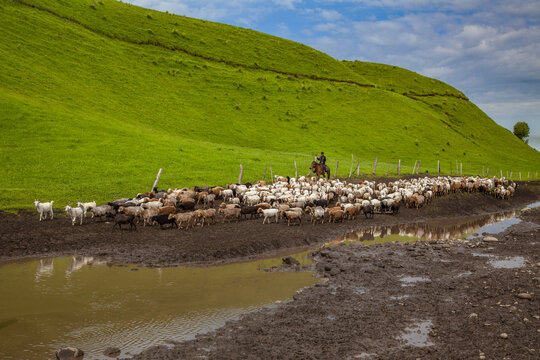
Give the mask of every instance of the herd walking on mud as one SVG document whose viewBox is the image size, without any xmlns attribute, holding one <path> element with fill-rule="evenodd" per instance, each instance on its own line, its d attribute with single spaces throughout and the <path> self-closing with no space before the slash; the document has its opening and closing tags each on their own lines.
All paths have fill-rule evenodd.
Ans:
<svg viewBox="0 0 540 360">
<path fill-rule="evenodd" d="M 123 198 L 98 206 L 95 201 L 86 203 L 80 202 L 73 208 L 69 202 L 64 209 L 69 216 L 73 225 L 83 225 L 83 219 L 90 214 L 91 218 L 110 219 L 114 221 L 112 230 L 128 224 L 131 230 L 136 230 L 137 224 L 150 225 L 159 225 L 161 229 L 166 225 L 186 230 L 216 223 L 218 215 L 222 217 L 222 223 L 263 217 L 263 223 L 279 223 L 280 219 L 285 219 L 288 226 L 296 224 L 301 225 L 303 217 L 308 217 L 311 224 L 328 222 L 332 223 L 355 219 L 359 215 L 363 214 L 367 218 L 372 218 L 376 214 L 397 214 L 401 206 L 419 208 L 427 204 L 436 197 L 457 192 L 479 192 L 489 194 L 500 199 L 508 199 L 514 195 L 517 184 L 504 178 L 456 177 L 428 177 L 396 180 L 387 183 L 371 181 L 353 183 L 337 179 L 333 180 L 301 177 L 295 178 L 275 176 L 275 181 L 271 185 L 261 180 L 255 184 L 232 184 L 222 187 L 196 186 L 192 188 L 173 189 L 143 193 L 131 198 Z M 34 204 L 40 216 L 40 221 L 47 218 L 53 219 L 53 201 L 46 203 L 35 200 Z"/>
</svg>

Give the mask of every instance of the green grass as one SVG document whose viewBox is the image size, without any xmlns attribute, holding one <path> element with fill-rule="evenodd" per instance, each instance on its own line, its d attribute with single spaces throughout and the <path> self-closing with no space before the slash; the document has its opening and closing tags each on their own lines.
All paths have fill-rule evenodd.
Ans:
<svg viewBox="0 0 540 360">
<path fill-rule="evenodd" d="M 441 82 L 423 77 L 406 70 L 378 64 L 340 62 L 303 45 L 244 29 L 156 12 L 113 1 L 93 2 L 75 1 L 35 1 L 31 2 L 78 21 L 69 21 L 47 12 L 12 2 L 0 3 L 0 29 L 4 32 L 0 47 L 0 158 L 3 168 L 0 184 L 0 209 L 30 208 L 33 199 L 54 200 L 59 205 L 78 200 L 101 202 L 149 190 L 159 168 L 164 168 L 159 187 L 181 187 L 199 184 L 220 185 L 238 181 L 239 163 L 244 165 L 244 181 L 261 179 L 266 165 L 272 166 L 273 174 L 294 175 L 294 160 L 304 175 L 314 154 L 325 150 L 333 175 L 336 160 L 340 161 L 338 176 L 348 175 L 353 152 L 363 174 L 371 174 L 374 158 L 378 157 L 377 175 L 395 174 L 398 159 L 402 160 L 402 173 L 410 173 L 417 158 L 422 161 L 421 171 L 435 172 L 438 159 L 444 173 L 455 172 L 455 161 L 463 162 L 463 173 L 482 174 L 482 166 L 489 167 L 491 176 L 500 170 L 536 175 L 540 154 L 496 124 L 458 91 Z M 363 87 L 342 82 L 324 81 L 319 78 L 345 79 L 373 84 L 377 87 Z M 183 41 L 182 33 L 199 34 L 205 41 Z M 150 34 L 165 47 L 141 44 Z M 314 75 L 319 80 L 280 74 L 276 71 Z M 260 65 L 258 70 L 230 64 L 248 64 L 255 59 Z M 171 50 L 175 46 L 213 59 Z M 233 39 L 224 45 L 220 39 Z"/>
</svg>

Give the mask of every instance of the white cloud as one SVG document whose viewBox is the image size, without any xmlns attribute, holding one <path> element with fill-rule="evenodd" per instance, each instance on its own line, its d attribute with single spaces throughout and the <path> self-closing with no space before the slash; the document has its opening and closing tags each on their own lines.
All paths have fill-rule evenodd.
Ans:
<svg viewBox="0 0 540 360">
<path fill-rule="evenodd" d="M 342 14 L 335 10 L 322 9 L 318 9 L 320 13 L 321 16 L 326 20 L 331 21 L 335 21 L 340 19 L 344 16 Z"/>
</svg>

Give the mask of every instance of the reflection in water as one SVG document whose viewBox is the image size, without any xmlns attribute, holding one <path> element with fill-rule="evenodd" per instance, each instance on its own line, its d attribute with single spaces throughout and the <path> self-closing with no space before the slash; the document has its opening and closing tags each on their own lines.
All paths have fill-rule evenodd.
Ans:
<svg viewBox="0 0 540 360">
<path fill-rule="evenodd" d="M 99 262 L 96 258 L 75 256 L 11 264 L 0 266 L 0 359 L 21 359 L 21 349 L 25 350 L 23 358 L 28 360 L 53 358 L 55 349 L 68 345 L 82 348 L 90 359 L 107 359 L 101 352 L 108 346 L 119 346 L 125 356 L 128 352 L 137 353 L 153 345 L 164 344 L 168 340 L 182 341 L 224 325 L 225 322 L 260 307 L 272 305 L 275 301 L 290 299 L 298 289 L 314 284 L 317 280 L 309 272 L 265 272 L 258 270 L 281 265 L 281 259 L 270 259 L 205 268 L 141 268 L 137 271 L 131 271 L 134 267 L 111 267 Z M 304 265 L 307 261 L 307 252 L 294 256 Z"/>
<path fill-rule="evenodd" d="M 505 213 L 493 214 L 482 216 L 448 220 L 444 222 L 438 221 L 431 221 L 416 223 L 389 226 L 381 225 L 364 228 L 351 232 L 339 237 L 335 240 L 327 244 L 330 245 L 342 242 L 357 241 L 362 241 L 367 244 L 375 242 L 400 241 L 407 241 L 424 240 L 428 241 L 445 240 L 456 238 L 463 238 L 477 232 L 481 233 L 485 231 L 492 233 L 496 233 L 502 231 L 507 227 L 520 221 L 519 219 L 515 218 L 516 212 L 507 212 Z"/>
<path fill-rule="evenodd" d="M 36 270 L 35 277 L 35 281 L 38 282 L 44 277 L 49 277 L 53 275 L 54 271 L 54 258 L 49 258 L 51 259 L 43 259 L 39 260 L 39 263 Z"/>
</svg>

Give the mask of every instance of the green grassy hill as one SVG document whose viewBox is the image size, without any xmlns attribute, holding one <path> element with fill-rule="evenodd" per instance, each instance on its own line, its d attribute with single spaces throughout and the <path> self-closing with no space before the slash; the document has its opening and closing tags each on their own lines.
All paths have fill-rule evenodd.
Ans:
<svg viewBox="0 0 540 360">
<path fill-rule="evenodd" d="M 260 180 L 267 163 L 274 173 L 294 175 L 294 160 L 304 175 L 315 152 L 326 151 L 333 172 L 336 160 L 340 160 L 339 176 L 349 174 L 351 153 L 361 160 L 361 172 L 368 173 L 376 156 L 379 160 L 377 174 L 395 173 L 398 159 L 402 161 L 402 172 L 410 172 L 416 159 L 422 160 L 422 171 L 434 172 L 439 159 L 444 173 L 455 172 L 455 161 L 462 163 L 464 173 L 481 174 L 483 165 L 492 174 L 500 171 L 536 175 L 540 154 L 496 124 L 457 90 L 439 81 L 391 66 L 357 62 L 341 62 L 301 44 L 245 29 L 153 11 L 114 1 L 80 1 L 28 0 L 24 2 L 0 2 L 0 25 L 3 35 L 0 45 L 0 159 L 3 169 L 0 185 L 0 209 L 28 208 L 36 197 L 46 201 L 53 199 L 60 205 L 80 199 L 101 201 L 149 190 L 158 168 L 164 168 L 159 187 L 178 187 L 199 184 L 218 185 L 237 181 L 239 163 L 244 165 L 244 181 Z"/>
</svg>

